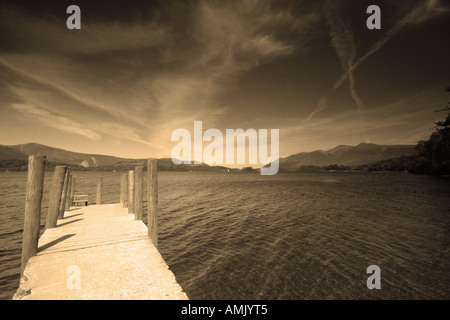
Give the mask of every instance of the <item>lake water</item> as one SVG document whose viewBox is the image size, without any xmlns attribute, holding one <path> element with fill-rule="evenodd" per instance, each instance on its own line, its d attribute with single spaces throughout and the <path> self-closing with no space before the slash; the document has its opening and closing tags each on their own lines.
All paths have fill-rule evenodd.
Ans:
<svg viewBox="0 0 450 320">
<path fill-rule="evenodd" d="M 262 176 L 255 174 L 180 172 L 159 172 L 159 250 L 190 299 L 450 299 L 450 179 L 399 173 L 318 173 L 278 174 L 274 176 Z M 10 299 L 18 287 L 26 178 L 26 173 L 0 173 L 0 299 Z M 77 194 L 89 194 L 89 203 L 95 203 L 96 181 L 98 176 L 104 176 L 103 201 L 107 203 L 119 202 L 120 172 L 74 172 Z M 369 290 L 365 284 L 369 275 L 365 271 L 372 264 L 381 268 L 381 290 Z M 52 173 L 46 171 L 41 226 L 45 224 Z"/>
</svg>

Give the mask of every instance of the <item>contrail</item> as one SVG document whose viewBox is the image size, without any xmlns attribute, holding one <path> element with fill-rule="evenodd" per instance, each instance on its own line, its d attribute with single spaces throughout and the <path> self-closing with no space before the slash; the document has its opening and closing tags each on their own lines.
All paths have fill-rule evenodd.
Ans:
<svg viewBox="0 0 450 320">
<path fill-rule="evenodd" d="M 344 72 L 349 78 L 349 87 L 350 93 L 357 106 L 357 110 L 360 115 L 365 107 L 364 104 L 357 93 L 355 87 L 355 79 L 352 66 L 353 66 L 356 54 L 353 31 L 350 23 L 340 9 L 339 2 L 328 0 L 326 4 L 327 22 L 330 28 L 331 43 L 337 54 Z M 319 101 L 317 108 L 310 114 L 307 120 L 309 120 L 317 113 L 325 109 L 327 105 L 327 97 L 322 97 Z M 332 93 L 340 86 L 335 84 L 332 89 Z"/>
<path fill-rule="evenodd" d="M 357 61 L 353 67 L 354 69 L 360 64 L 364 61 L 370 56 L 380 49 L 394 36 L 404 27 L 410 24 L 417 24 L 422 23 L 426 21 L 441 10 L 439 5 L 438 0 L 429 0 L 419 4 L 408 14 L 402 19 L 380 40 L 372 46 L 366 54 Z"/>
<path fill-rule="evenodd" d="M 420 3 L 415 7 L 377 42 L 358 60 L 355 63 L 351 64 L 338 80 L 333 85 L 329 93 L 330 94 L 339 88 L 343 82 L 349 78 L 350 86 L 350 90 L 352 97 L 358 105 L 358 112 L 361 112 L 364 106 L 362 100 L 359 98 L 354 89 L 354 72 L 356 68 L 368 58 L 384 46 L 394 36 L 407 25 L 423 23 L 428 20 L 433 16 L 441 12 L 449 12 L 448 8 L 443 8 L 440 4 L 439 0 L 429 0 Z M 321 97 L 315 110 L 308 116 L 307 121 L 311 119 L 314 115 L 323 110 L 327 107 L 326 103 L 328 99 L 327 97 Z M 333 44 L 335 48 L 337 47 Z"/>
<path fill-rule="evenodd" d="M 350 24 L 351 23 L 342 17 L 344 16 L 339 7 L 338 2 L 334 1 L 328 1 L 326 5 L 327 21 L 330 27 L 330 31 L 331 43 L 335 49 L 338 56 L 343 69 L 347 71 L 351 66 L 355 58 L 355 51 L 354 38 L 352 30 Z"/>
</svg>

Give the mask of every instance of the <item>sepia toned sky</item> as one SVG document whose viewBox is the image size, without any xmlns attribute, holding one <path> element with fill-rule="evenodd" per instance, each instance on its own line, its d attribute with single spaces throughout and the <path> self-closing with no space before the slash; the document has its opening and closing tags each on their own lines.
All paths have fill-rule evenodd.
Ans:
<svg viewBox="0 0 450 320">
<path fill-rule="evenodd" d="M 216 128 L 225 133 L 225 129 L 280 129 L 280 156 L 284 157 L 298 152 L 329 149 L 341 144 L 354 145 L 364 142 L 383 144 L 414 144 L 430 135 L 433 130 L 433 122 L 444 117 L 433 111 L 444 106 L 450 99 L 444 88 L 450 85 L 450 43 L 448 37 L 450 9 L 440 0 L 376 1 L 347 0 L 335 1 L 232 0 L 176 1 L 1 1 L 0 8 L 0 144 L 9 145 L 34 142 L 78 152 L 103 154 L 129 158 L 168 157 L 175 143 L 170 140 L 172 132 L 180 127 L 192 131 L 194 120 L 203 120 L 203 129 Z M 381 30 L 368 30 L 366 7 L 375 3 L 381 7 Z M 66 8 L 73 3 L 81 7 L 81 30 L 68 30 Z"/>
</svg>

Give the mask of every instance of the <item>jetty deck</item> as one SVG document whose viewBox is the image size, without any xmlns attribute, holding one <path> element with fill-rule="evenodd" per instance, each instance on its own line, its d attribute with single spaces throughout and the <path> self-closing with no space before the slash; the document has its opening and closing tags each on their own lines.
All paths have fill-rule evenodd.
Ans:
<svg viewBox="0 0 450 320">
<path fill-rule="evenodd" d="M 134 214 L 128 214 L 128 209 L 119 204 L 107 204 L 73 208 L 65 214 L 64 218 L 58 220 L 56 228 L 47 229 L 39 240 L 38 253 L 28 261 L 20 287 L 14 299 L 142 299 L 187 299 L 186 295 L 178 284 L 173 274 L 148 236 L 147 226 L 140 220 L 135 220 Z M 69 266 L 79 267 L 80 289 L 73 288 L 67 283 L 73 275 Z"/>
<path fill-rule="evenodd" d="M 121 175 L 120 186 L 120 204 L 102 204 L 103 177 L 99 176 L 97 182 L 96 204 L 82 207 L 75 207 L 75 179 L 67 166 L 55 166 L 44 233 L 40 237 L 41 205 L 46 157 L 42 155 L 30 155 L 28 163 L 28 176 L 26 189 L 20 284 L 13 299 L 52 300 L 117 300 L 121 299 L 134 300 L 171 300 L 188 299 L 160 254 L 158 250 L 158 195 L 157 160 L 148 158 L 147 165 L 147 226 L 143 222 L 144 166 L 138 166 Z"/>
</svg>

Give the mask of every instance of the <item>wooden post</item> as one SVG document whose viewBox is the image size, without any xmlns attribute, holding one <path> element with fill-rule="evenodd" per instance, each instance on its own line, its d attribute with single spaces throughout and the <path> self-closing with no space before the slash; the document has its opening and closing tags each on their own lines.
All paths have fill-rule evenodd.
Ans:
<svg viewBox="0 0 450 320">
<path fill-rule="evenodd" d="M 64 181 L 65 174 L 67 170 L 67 166 L 56 166 L 54 174 L 53 179 L 50 196 L 49 206 L 46 221 L 46 228 L 52 228 L 56 227 L 56 225 L 59 213 L 59 208 L 62 192 Z"/>
<path fill-rule="evenodd" d="M 76 178 L 74 177 L 72 177 L 71 189 L 70 192 L 71 190 L 70 197 L 70 206 L 74 205 L 73 204 L 74 197 L 75 191 L 75 184 Z"/>
<path fill-rule="evenodd" d="M 158 187 L 157 160 L 153 159 L 149 159 L 147 169 L 148 167 L 148 199 L 147 203 L 148 211 L 147 221 L 148 227 L 148 233 L 149 237 L 153 243 L 156 248 L 158 247 Z"/>
<path fill-rule="evenodd" d="M 102 203 L 102 191 L 103 181 L 103 177 L 99 177 L 97 181 L 97 189 L 96 204 L 99 205 Z"/>
<path fill-rule="evenodd" d="M 141 166 L 135 168 L 135 178 L 134 176 L 135 184 L 135 191 L 134 204 L 135 220 L 143 220 L 143 190 L 144 184 L 143 169 L 145 169 Z"/>
<path fill-rule="evenodd" d="M 134 170 L 129 170 L 128 175 L 128 202 L 127 200 L 128 206 L 128 213 L 130 214 L 134 214 Z"/>
<path fill-rule="evenodd" d="M 70 211 L 70 207 L 72 203 L 71 200 L 72 190 L 71 192 L 72 184 L 72 174 L 69 174 L 69 178 L 68 182 L 66 198 L 65 205 L 65 211 Z"/>
<path fill-rule="evenodd" d="M 29 259 L 37 253 L 40 229 L 41 207 L 42 196 L 43 192 L 44 176 L 45 163 L 46 157 L 39 155 L 30 155 L 28 161 L 28 173 L 26 189 L 24 226 L 22 245 L 21 268 L 21 277 Z"/>
<path fill-rule="evenodd" d="M 120 198 L 120 202 L 125 209 L 127 206 L 127 199 L 128 187 L 128 183 L 127 174 L 122 174 L 121 177 L 121 185 Z"/>
<path fill-rule="evenodd" d="M 65 208 L 66 204 L 67 193 L 69 178 L 70 174 L 70 170 L 68 168 L 65 174 L 64 182 L 62 191 L 59 209 L 58 219 L 63 219 L 64 217 Z"/>
</svg>

